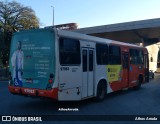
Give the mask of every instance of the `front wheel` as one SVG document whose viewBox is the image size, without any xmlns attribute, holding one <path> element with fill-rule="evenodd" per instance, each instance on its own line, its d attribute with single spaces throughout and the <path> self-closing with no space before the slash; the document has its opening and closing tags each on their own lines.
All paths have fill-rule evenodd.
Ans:
<svg viewBox="0 0 160 124">
<path fill-rule="evenodd" d="M 103 101 L 105 97 L 106 93 L 106 84 L 104 82 L 100 82 L 98 85 L 97 90 L 96 101 L 99 101 L 97 102 L 102 101 Z"/>
<path fill-rule="evenodd" d="M 152 76 L 152 79 L 154 79 L 154 73 Z"/>
<path fill-rule="evenodd" d="M 134 88 L 135 90 L 139 90 L 141 87 L 142 82 L 142 78 L 139 77 L 138 81 L 137 79 L 137 84 Z"/>
</svg>

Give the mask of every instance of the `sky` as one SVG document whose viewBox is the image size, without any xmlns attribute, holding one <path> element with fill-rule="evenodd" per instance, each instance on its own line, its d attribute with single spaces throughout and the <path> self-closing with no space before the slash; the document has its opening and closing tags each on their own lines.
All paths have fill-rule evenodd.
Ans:
<svg viewBox="0 0 160 124">
<path fill-rule="evenodd" d="M 160 18 L 160 0 L 14 0 L 25 6 L 31 7 L 35 12 L 36 15 L 39 19 L 41 26 L 40 24 L 41 27 L 50 26 L 53 24 L 53 6 L 54 8 L 54 25 L 69 23 L 76 23 L 78 24 L 78 28 L 82 28 L 96 26 L 112 24 L 126 22 L 141 20 L 157 18 Z M 13 0 L 0 0 L 1 1 L 7 1 L 9 2 Z"/>
</svg>

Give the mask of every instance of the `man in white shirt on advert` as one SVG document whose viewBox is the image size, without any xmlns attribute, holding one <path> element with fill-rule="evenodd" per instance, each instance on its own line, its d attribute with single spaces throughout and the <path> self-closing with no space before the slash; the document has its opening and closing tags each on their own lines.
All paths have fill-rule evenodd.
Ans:
<svg viewBox="0 0 160 124">
<path fill-rule="evenodd" d="M 17 44 L 17 49 L 13 54 L 11 58 L 11 61 L 13 69 L 13 73 L 14 85 L 16 86 L 20 86 L 21 88 L 22 84 L 22 80 L 23 68 L 23 57 L 24 55 L 22 50 L 21 49 L 22 45 L 21 41 L 18 41 Z"/>
</svg>

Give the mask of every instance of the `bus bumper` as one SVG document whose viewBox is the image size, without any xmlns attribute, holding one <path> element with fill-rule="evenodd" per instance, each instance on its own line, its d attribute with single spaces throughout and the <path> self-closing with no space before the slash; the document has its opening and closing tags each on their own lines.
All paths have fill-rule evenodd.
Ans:
<svg viewBox="0 0 160 124">
<path fill-rule="evenodd" d="M 8 86 L 9 91 L 13 94 L 25 96 L 29 96 L 33 97 L 31 96 L 36 97 L 44 97 L 53 99 L 58 100 L 58 88 L 54 88 L 50 90 L 44 90 L 29 88 L 25 88 L 10 86 Z"/>
</svg>

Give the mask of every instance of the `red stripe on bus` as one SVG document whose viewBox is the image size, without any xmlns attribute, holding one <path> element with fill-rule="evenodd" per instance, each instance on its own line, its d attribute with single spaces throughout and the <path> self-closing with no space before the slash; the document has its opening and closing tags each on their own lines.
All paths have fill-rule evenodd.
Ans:
<svg viewBox="0 0 160 124">
<path fill-rule="evenodd" d="M 58 88 L 54 88 L 50 90 L 44 90 L 29 88 L 23 88 L 11 86 L 8 86 L 9 91 L 12 93 L 18 94 L 21 95 L 27 95 L 41 97 L 46 97 L 58 100 Z"/>
</svg>

